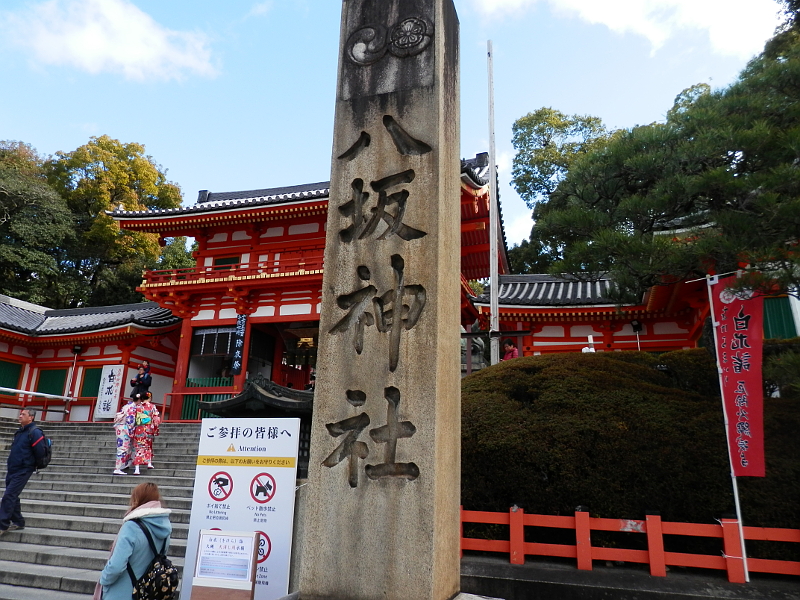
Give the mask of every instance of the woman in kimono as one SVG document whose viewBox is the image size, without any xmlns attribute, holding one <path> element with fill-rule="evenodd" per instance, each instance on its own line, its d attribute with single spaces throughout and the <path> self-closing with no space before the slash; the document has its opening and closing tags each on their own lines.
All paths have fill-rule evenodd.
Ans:
<svg viewBox="0 0 800 600">
<path fill-rule="evenodd" d="M 129 401 L 115 416 L 114 425 L 117 440 L 115 470 L 112 472 L 116 475 L 127 475 L 124 471 L 131 463 L 132 459 L 131 446 L 131 438 L 133 433 L 135 420 L 136 406 L 133 401 Z"/>
<path fill-rule="evenodd" d="M 150 400 L 151 396 L 149 392 L 142 398 L 138 398 L 135 403 L 135 417 L 133 433 L 133 463 L 135 467 L 134 475 L 140 475 L 140 465 L 147 465 L 148 470 L 154 468 L 152 464 L 152 448 L 154 436 L 158 435 L 160 416 L 156 406 Z"/>
</svg>

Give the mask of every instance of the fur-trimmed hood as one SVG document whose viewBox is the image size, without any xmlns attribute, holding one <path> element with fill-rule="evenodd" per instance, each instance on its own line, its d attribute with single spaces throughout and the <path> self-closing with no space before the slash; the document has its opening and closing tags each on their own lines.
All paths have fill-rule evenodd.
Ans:
<svg viewBox="0 0 800 600">
<path fill-rule="evenodd" d="M 138 519 L 147 526 L 153 536 L 158 539 L 165 539 L 171 532 L 171 525 L 169 519 L 169 515 L 171 510 L 163 508 L 159 501 L 151 501 L 140 506 L 126 514 L 123 519 L 123 524 L 134 519 Z M 132 524 L 137 530 L 139 528 L 133 524 Z"/>
<path fill-rule="evenodd" d="M 172 510 L 163 508 L 161 506 L 153 507 L 145 505 L 135 508 L 123 517 L 123 522 L 125 522 L 134 519 L 142 519 L 153 516 L 169 515 Z M 153 504 L 152 502 L 147 504 Z"/>
</svg>

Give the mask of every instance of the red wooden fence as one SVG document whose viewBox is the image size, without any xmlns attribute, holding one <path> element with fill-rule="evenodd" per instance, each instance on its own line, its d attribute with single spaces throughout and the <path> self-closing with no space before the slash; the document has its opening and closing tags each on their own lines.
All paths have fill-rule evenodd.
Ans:
<svg viewBox="0 0 800 600">
<path fill-rule="evenodd" d="M 592 560 L 617 561 L 648 564 L 652 576 L 666 576 L 666 566 L 700 567 L 727 571 L 729 582 L 745 583 L 745 575 L 737 519 L 722 519 L 719 525 L 663 522 L 659 515 L 648 515 L 645 520 L 627 520 L 590 517 L 588 512 L 576 512 L 574 516 L 556 516 L 525 514 L 522 508 L 512 507 L 508 513 L 498 513 L 461 510 L 461 549 L 495 552 L 509 554 L 511 564 L 524 564 L 526 555 L 562 557 L 576 559 L 578 569 L 592 570 Z M 723 549 L 721 556 L 668 552 L 664 550 L 663 535 L 673 535 L 721 538 Z M 591 531 L 604 531 L 638 533 L 646 536 L 648 550 L 595 547 L 591 545 Z M 525 542 L 523 529 L 527 526 L 575 530 L 576 545 L 568 545 Z M 765 573 L 800 576 L 800 562 L 762 559 L 747 557 L 748 571 Z M 745 540 L 758 540 L 800 543 L 800 530 L 751 527 L 743 527 Z M 491 540 L 463 537 L 463 523 L 475 523 L 505 525 L 509 527 L 509 540 Z"/>
</svg>

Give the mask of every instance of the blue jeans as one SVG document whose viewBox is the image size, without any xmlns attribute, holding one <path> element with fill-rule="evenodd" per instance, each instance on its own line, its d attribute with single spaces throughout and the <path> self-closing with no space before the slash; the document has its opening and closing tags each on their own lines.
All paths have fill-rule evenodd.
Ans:
<svg viewBox="0 0 800 600">
<path fill-rule="evenodd" d="M 12 523 L 24 528 L 25 522 L 21 512 L 21 507 L 19 496 L 35 470 L 24 470 L 7 473 L 5 480 L 6 487 L 0 506 L 0 530 L 6 530 Z"/>
</svg>

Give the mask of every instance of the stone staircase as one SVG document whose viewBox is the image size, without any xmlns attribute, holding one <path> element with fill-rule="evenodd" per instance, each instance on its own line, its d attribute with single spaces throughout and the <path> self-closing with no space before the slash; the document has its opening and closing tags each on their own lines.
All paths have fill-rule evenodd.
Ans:
<svg viewBox="0 0 800 600">
<path fill-rule="evenodd" d="M 32 476 L 20 498 L 27 525 L 24 530 L 5 533 L 0 539 L 0 600 L 85 600 L 90 598 L 126 511 L 132 488 L 146 480 L 159 485 L 165 507 L 172 509 L 171 519 L 173 530 L 169 556 L 179 568 L 183 567 L 199 436 L 199 424 L 163 424 L 154 445 L 154 470 L 144 469 L 141 476 L 113 476 L 116 439 L 110 423 L 46 423 L 39 423 L 54 445 L 53 460 L 47 468 Z M 3 488 L 10 441 L 18 426 L 14 419 L 0 418 L 0 484 Z"/>
</svg>

